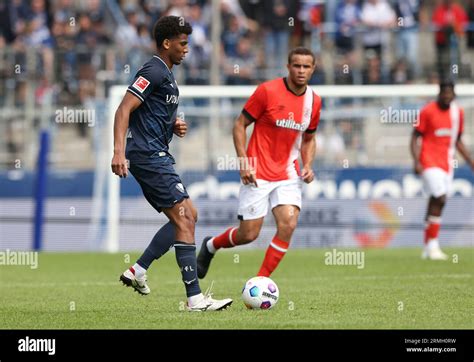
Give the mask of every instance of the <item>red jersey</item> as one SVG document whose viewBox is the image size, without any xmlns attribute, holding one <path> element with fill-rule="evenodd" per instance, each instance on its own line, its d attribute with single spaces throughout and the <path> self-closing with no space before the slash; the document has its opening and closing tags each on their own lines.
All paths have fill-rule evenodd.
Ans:
<svg viewBox="0 0 474 362">
<path fill-rule="evenodd" d="M 438 167 L 448 172 L 452 172 L 453 162 L 456 142 L 459 136 L 463 131 L 464 121 L 464 112 L 455 102 L 451 102 L 449 109 L 444 110 L 439 107 L 437 102 L 431 102 L 424 107 L 421 111 L 418 125 L 416 126 L 416 130 L 422 134 L 422 145 L 420 157 L 420 161 L 424 169 L 431 167 Z"/>
<path fill-rule="evenodd" d="M 321 107 L 321 98 L 315 94 L 308 85 L 304 94 L 298 96 L 290 90 L 285 78 L 279 78 L 260 84 L 244 106 L 243 113 L 249 120 L 254 121 L 254 127 L 247 150 L 247 156 L 256 159 L 256 178 L 268 181 L 278 181 L 297 178 L 300 172 L 298 161 L 303 132 L 312 133 L 316 131 L 319 122 Z"/>
</svg>

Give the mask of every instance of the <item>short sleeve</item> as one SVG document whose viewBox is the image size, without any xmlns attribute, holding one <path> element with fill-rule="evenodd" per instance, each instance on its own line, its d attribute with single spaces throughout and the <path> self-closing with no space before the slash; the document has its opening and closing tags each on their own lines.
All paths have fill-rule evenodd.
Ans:
<svg viewBox="0 0 474 362">
<path fill-rule="evenodd" d="M 463 133 L 464 129 L 464 110 L 462 109 L 460 109 L 460 121 L 458 135 L 461 135 Z"/>
<path fill-rule="evenodd" d="M 267 104 L 267 96 L 265 88 L 263 85 L 259 85 L 255 91 L 248 100 L 243 109 L 242 113 L 250 120 L 254 122 L 260 118 L 264 112 L 266 108 Z"/>
<path fill-rule="evenodd" d="M 312 133 L 316 132 L 319 123 L 321 110 L 321 98 L 318 96 L 314 94 L 314 98 L 312 117 L 309 126 L 305 132 L 308 133 Z"/>
<path fill-rule="evenodd" d="M 427 124 L 428 112 L 426 108 L 423 108 L 421 111 L 416 123 L 415 124 L 415 130 L 421 134 L 425 133 L 426 132 Z"/>
<path fill-rule="evenodd" d="M 153 91 L 155 88 L 161 84 L 162 76 L 160 76 L 161 72 L 156 69 L 153 69 L 151 65 L 145 64 L 136 74 L 132 83 L 126 90 L 133 94 L 143 102 Z"/>
</svg>

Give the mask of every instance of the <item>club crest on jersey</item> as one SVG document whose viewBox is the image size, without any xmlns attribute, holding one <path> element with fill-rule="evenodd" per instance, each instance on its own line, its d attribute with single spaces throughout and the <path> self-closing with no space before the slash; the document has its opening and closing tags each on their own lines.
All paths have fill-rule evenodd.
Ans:
<svg viewBox="0 0 474 362">
<path fill-rule="evenodd" d="M 306 118 L 310 118 L 311 114 L 311 109 L 309 108 L 304 108 L 303 117 Z"/>
<path fill-rule="evenodd" d="M 151 83 L 147 79 L 141 76 L 140 75 L 134 83 L 133 82 L 133 87 L 139 91 L 141 93 L 143 93 L 149 85 Z"/>
<path fill-rule="evenodd" d="M 296 122 L 292 119 L 280 119 L 276 120 L 276 126 L 284 128 L 286 128 L 298 131 L 305 131 L 308 125 L 305 123 L 300 124 Z"/>
</svg>

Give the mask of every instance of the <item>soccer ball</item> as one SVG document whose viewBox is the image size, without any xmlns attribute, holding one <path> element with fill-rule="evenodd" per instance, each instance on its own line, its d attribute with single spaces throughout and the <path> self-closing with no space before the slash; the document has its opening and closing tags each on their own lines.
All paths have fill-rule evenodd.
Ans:
<svg viewBox="0 0 474 362">
<path fill-rule="evenodd" d="M 242 292 L 242 296 L 244 303 L 248 309 L 269 309 L 275 306 L 279 298 L 279 290 L 275 282 L 269 278 L 260 276 L 261 277 L 254 277 L 248 280 L 244 286 Z"/>
</svg>

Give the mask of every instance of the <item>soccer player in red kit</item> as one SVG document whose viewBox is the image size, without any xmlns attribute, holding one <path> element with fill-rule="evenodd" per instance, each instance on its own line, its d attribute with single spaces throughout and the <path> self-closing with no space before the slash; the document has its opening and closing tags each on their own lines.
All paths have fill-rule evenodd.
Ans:
<svg viewBox="0 0 474 362">
<path fill-rule="evenodd" d="M 421 110 L 419 120 L 414 130 L 411 140 L 411 151 L 414 161 L 414 170 L 416 174 L 421 174 L 426 192 L 429 196 L 429 200 L 426 218 L 425 238 L 424 239 L 425 247 L 422 254 L 422 259 L 445 260 L 449 257 L 439 247 L 438 235 L 440 228 L 442 211 L 446 202 L 446 198 L 450 191 L 453 178 L 453 165 L 455 150 L 456 148 L 468 164 L 474 169 L 474 162 L 470 157 L 466 147 L 461 139 L 464 123 L 464 112 L 454 101 L 454 84 L 450 82 L 440 83 L 439 99 L 428 104 Z M 421 148 L 418 141 L 420 137 L 422 141 Z"/>
<path fill-rule="evenodd" d="M 233 128 L 234 145 L 240 162 L 240 175 L 242 183 L 240 190 L 238 216 L 240 223 L 239 227 L 230 227 L 221 235 L 204 238 L 197 260 L 197 273 L 199 278 L 204 278 L 207 273 L 210 263 L 217 250 L 249 243 L 257 239 L 270 203 L 277 227 L 277 231 L 268 248 L 263 262 L 257 275 L 269 277 L 276 268 L 288 249 L 292 235 L 296 227 L 301 205 L 302 182 L 311 183 L 315 177 L 311 167 L 316 151 L 315 134 L 319 121 L 322 99 L 307 85 L 315 69 L 315 56 L 308 48 L 298 47 L 290 52 L 288 58 L 288 77 L 275 79 L 259 85 L 244 107 Z M 246 128 L 253 123 L 254 127 L 247 150 L 245 149 L 246 141 Z M 298 157 L 300 153 L 303 164 L 302 171 L 299 166 Z"/>
</svg>

